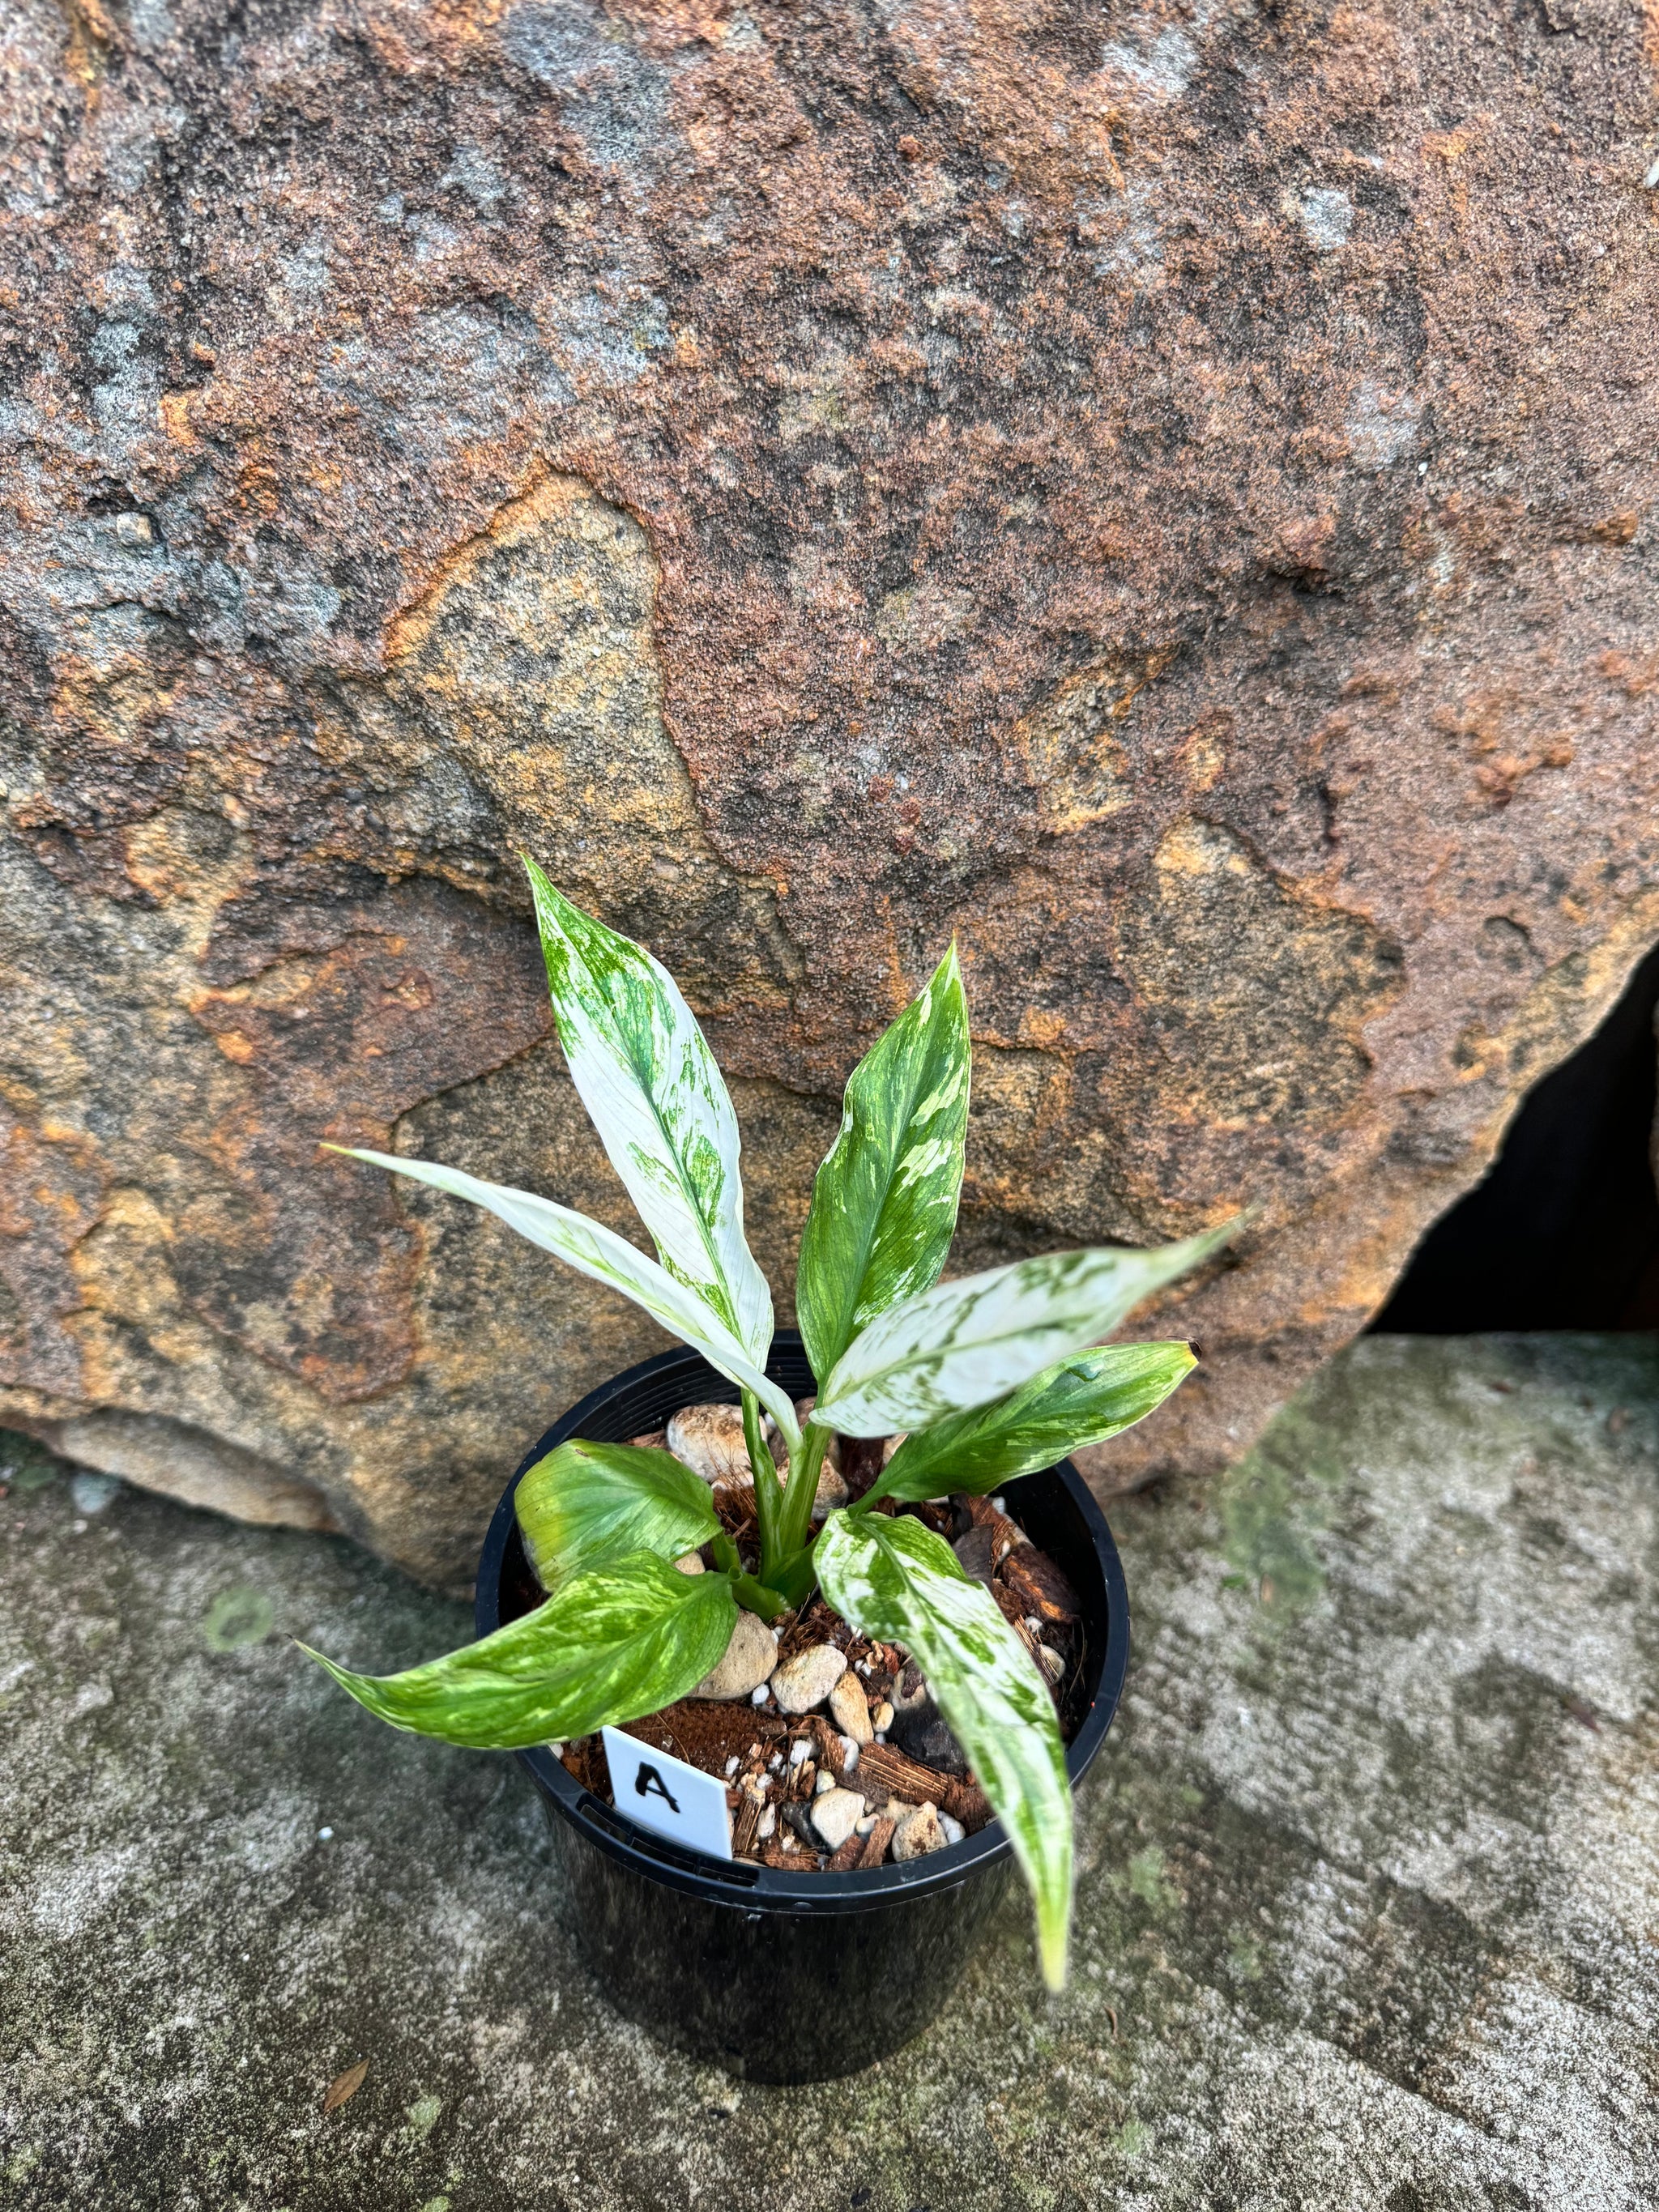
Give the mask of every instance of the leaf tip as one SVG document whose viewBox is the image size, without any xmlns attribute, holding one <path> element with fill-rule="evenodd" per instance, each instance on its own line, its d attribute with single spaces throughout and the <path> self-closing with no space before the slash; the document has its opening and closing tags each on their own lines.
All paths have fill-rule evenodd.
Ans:
<svg viewBox="0 0 1659 2212">
<path fill-rule="evenodd" d="M 1051 1993 L 1058 1994 L 1065 1989 L 1068 1977 L 1069 1915 L 1063 1912 L 1057 1918 L 1045 1914 L 1039 1926 L 1039 1953 L 1042 1974 L 1045 1985 Z"/>
</svg>

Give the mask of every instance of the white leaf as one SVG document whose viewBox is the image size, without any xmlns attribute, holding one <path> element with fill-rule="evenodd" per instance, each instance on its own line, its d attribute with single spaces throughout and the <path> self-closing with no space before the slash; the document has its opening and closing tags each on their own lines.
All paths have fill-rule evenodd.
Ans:
<svg viewBox="0 0 1659 2212">
<path fill-rule="evenodd" d="M 967 1578 L 949 1545 L 912 1516 L 842 1512 L 831 1516 L 814 1549 L 814 1564 L 824 1596 L 846 1620 L 868 1637 L 900 1643 L 915 1660 L 1007 1834 L 1034 1898 L 1044 1978 L 1055 1989 L 1064 1984 L 1073 1881 L 1073 1810 L 1063 1747 L 1049 1691 L 988 1589 Z"/>
<path fill-rule="evenodd" d="M 567 901 L 533 862 L 526 860 L 556 1018 L 571 1078 L 667 1270 L 708 1304 L 757 1364 L 763 1364 L 770 1346 L 774 1316 L 769 1285 L 745 1243 L 738 1121 L 724 1080 L 693 1014 L 670 975 L 645 949 L 592 918 Z"/>
<path fill-rule="evenodd" d="M 490 1212 L 533 1244 L 556 1255 L 580 1273 L 623 1292 L 652 1315 L 664 1328 L 700 1352 L 720 1373 L 756 1393 L 792 1444 L 799 1443 L 799 1428 L 788 1394 L 771 1380 L 698 1294 L 603 1224 L 538 1195 L 489 1182 L 441 1164 L 359 1149 L 328 1147 L 470 1201 Z"/>
<path fill-rule="evenodd" d="M 811 1419 L 847 1435 L 864 1437 L 915 1431 L 947 1414 L 983 1404 L 1013 1389 L 1048 1365 L 1102 1339 L 1140 1301 L 1218 1249 L 1242 1225 L 1237 1219 L 1216 1231 L 1148 1251 L 1108 1247 L 1043 1255 L 931 1288 L 876 1318 L 848 1347 L 821 1391 Z"/>
</svg>

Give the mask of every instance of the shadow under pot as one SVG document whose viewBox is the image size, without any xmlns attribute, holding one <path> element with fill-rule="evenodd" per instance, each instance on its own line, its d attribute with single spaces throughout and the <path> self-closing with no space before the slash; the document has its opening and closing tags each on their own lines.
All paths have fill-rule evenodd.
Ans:
<svg viewBox="0 0 1659 2212">
<path fill-rule="evenodd" d="M 742 1860 L 722 1861 L 686 1851 L 643 1829 L 582 1787 L 544 1747 L 515 1753 L 534 1779 L 549 1815 L 561 1880 L 562 1919 L 579 1954 L 617 2009 L 667 2044 L 734 2074 L 769 2082 L 803 2082 L 856 2072 L 915 2037 L 943 2008 L 1008 1887 L 1012 1852 L 1000 1822 L 922 1858 L 852 1873 L 789 1873 Z M 1030 1537 L 1061 1565 L 1082 1601 L 1085 1711 L 1066 1753 L 1073 1790 L 1097 1756 L 1121 1698 L 1129 1646 L 1127 1598 L 1121 1562 L 1104 1517 L 1071 1462 L 1006 1485 L 1007 1508 Z M 532 1607 L 538 1597 L 517 1531 L 514 1494 L 525 1473 L 556 1445 L 574 1437 L 615 1443 L 662 1428 L 671 1415 L 690 1404 L 738 1401 L 738 1389 L 696 1352 L 682 1348 L 629 1369 L 572 1407 L 528 1453 L 498 1505 L 481 1553 L 475 1614 L 480 1637 Z M 797 1334 L 781 1331 L 775 1339 L 767 1372 L 797 1399 L 816 1387 Z"/>
</svg>

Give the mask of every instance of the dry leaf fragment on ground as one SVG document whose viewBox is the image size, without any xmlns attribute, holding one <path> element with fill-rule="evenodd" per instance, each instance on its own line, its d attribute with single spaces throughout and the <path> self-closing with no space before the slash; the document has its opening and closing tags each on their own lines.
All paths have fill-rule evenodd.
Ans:
<svg viewBox="0 0 1659 2212">
<path fill-rule="evenodd" d="M 365 2058 L 337 2075 L 326 2088 L 323 2101 L 324 2113 L 331 2112 L 349 2100 L 362 2086 L 368 2070 L 369 2061 Z"/>
</svg>

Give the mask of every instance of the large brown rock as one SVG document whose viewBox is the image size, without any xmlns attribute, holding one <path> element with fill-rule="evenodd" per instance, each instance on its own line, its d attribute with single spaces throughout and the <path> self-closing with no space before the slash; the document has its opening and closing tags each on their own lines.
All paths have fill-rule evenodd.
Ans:
<svg viewBox="0 0 1659 2212">
<path fill-rule="evenodd" d="M 465 1209 L 320 1154 L 321 1139 L 397 1144 L 629 1220 L 559 1065 L 516 866 L 520 846 L 677 969 L 730 1071 L 745 1131 L 755 1240 L 786 1310 L 795 1235 L 848 1066 L 955 932 L 975 1011 L 977 1096 L 958 1266 L 1086 1238 L 1156 1239 L 1259 1204 L 1238 1258 L 1157 1319 L 1204 1340 L 1201 1374 L 1099 1470 L 1113 1481 L 1231 1455 L 1306 1369 L 1365 1322 L 1425 1224 L 1480 1174 L 1522 1091 L 1591 1027 L 1659 928 L 1650 86 L 1641 11 L 1603 0 L 1416 6 L 586 6 L 571 0 L 243 5 L 18 0 L 6 54 L 6 471 L 0 1411 L 91 1464 L 256 1516 L 347 1526 L 422 1576 L 463 1578 L 487 1501 L 546 1416 L 653 1340 L 646 1325 Z"/>
</svg>

